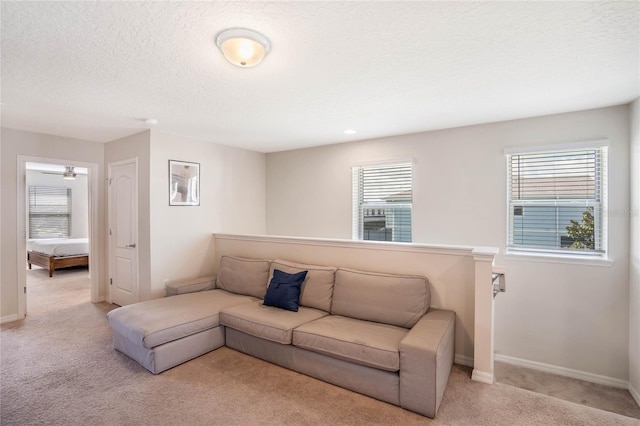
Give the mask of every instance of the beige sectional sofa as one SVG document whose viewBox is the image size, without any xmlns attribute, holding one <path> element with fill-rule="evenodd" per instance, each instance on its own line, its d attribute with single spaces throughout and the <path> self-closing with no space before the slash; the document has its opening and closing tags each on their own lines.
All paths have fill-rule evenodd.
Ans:
<svg viewBox="0 0 640 426">
<path fill-rule="evenodd" d="M 422 277 L 376 273 L 324 266 L 297 264 L 282 260 L 261 260 L 222 256 L 217 276 L 171 283 L 167 291 L 168 297 L 121 307 L 109 312 L 108 319 L 113 331 L 114 347 L 156 374 L 224 345 L 279 365 L 433 418 L 442 399 L 453 362 L 455 314 L 451 311 L 431 309 L 428 279 Z M 263 299 L 278 285 L 273 278 L 276 269 L 279 276 L 307 271 L 299 290 L 298 312 L 265 305 Z"/>
</svg>

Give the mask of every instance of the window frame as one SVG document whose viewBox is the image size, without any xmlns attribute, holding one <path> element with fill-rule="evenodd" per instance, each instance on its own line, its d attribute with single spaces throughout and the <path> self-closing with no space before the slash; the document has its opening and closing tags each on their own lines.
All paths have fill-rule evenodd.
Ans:
<svg viewBox="0 0 640 426">
<path fill-rule="evenodd" d="M 507 258 L 535 257 L 541 260 L 555 259 L 559 261 L 594 262 L 599 265 L 602 260 L 610 264 L 608 241 L 608 182 L 609 178 L 608 155 L 609 140 L 596 140 L 565 144 L 528 147 L 508 148 L 504 150 L 506 165 L 506 210 L 506 252 Z M 561 197 L 554 199 L 533 198 L 528 200 L 513 200 L 511 188 L 513 176 L 511 172 L 511 156 L 522 155 L 556 154 L 597 150 L 597 158 L 594 164 L 595 188 L 594 199 Z M 597 246 L 592 250 L 586 250 L 572 249 L 564 247 L 545 247 L 517 246 L 513 245 L 514 225 L 514 208 L 521 207 L 524 211 L 527 206 L 541 206 L 555 208 L 558 215 L 561 207 L 592 207 L 594 219 L 594 242 Z M 558 223 L 554 232 L 559 235 L 560 226 Z"/>
<path fill-rule="evenodd" d="M 413 211 L 414 175 L 414 160 L 399 159 L 395 160 L 382 162 L 357 164 L 352 166 L 352 239 L 359 241 L 375 241 L 398 242 L 411 243 L 413 240 Z M 409 182 L 411 195 L 409 202 L 394 202 L 393 204 L 381 202 L 366 203 L 362 202 L 364 194 L 360 191 L 363 185 L 361 181 L 363 171 L 367 169 L 403 167 L 409 167 Z M 386 210 L 391 208 L 402 208 L 409 209 L 408 240 L 402 240 L 402 234 L 396 241 L 396 227 L 390 228 L 392 233 L 391 240 L 364 239 L 364 216 L 363 211 L 367 209 L 379 210 Z M 401 230 L 406 238 L 407 230 Z M 387 214 L 383 215 L 386 219 Z"/>
</svg>

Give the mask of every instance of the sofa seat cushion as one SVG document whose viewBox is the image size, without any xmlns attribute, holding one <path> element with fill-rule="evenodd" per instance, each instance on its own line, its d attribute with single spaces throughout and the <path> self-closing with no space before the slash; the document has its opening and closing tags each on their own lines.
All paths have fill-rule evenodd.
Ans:
<svg viewBox="0 0 640 426">
<path fill-rule="evenodd" d="M 293 342 L 294 346 L 362 365 L 388 371 L 399 371 L 400 364 L 399 357 L 399 343 L 408 332 L 405 328 L 335 315 L 331 315 L 298 327 L 293 334 Z"/>
<path fill-rule="evenodd" d="M 282 344 L 291 344 L 293 329 L 301 325 L 328 315 L 328 313 L 320 310 L 300 306 L 297 312 L 290 311 L 270 306 L 263 305 L 261 300 L 253 303 L 233 306 L 222 310 L 220 316 L 220 320 L 221 324 L 239 331 L 267 340 Z"/>
<path fill-rule="evenodd" d="M 222 309 L 227 307 L 256 301 L 256 298 L 234 294 L 221 290 L 210 290 L 201 292 L 183 294 L 170 297 L 151 300 L 121 307 L 111 311 L 106 315 L 113 330 L 126 337 L 134 343 L 138 342 L 146 348 L 152 348 L 220 325 L 219 313 Z"/>
</svg>

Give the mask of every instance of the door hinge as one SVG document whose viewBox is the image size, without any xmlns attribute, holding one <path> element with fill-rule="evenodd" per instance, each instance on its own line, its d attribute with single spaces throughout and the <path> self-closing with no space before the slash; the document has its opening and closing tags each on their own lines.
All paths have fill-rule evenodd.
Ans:
<svg viewBox="0 0 640 426">
<path fill-rule="evenodd" d="M 112 178 L 108 178 L 105 180 L 107 180 L 109 187 L 112 183 Z"/>
<path fill-rule="evenodd" d="M 110 285 L 114 284 L 113 283 L 113 279 L 111 277 L 110 279 Z"/>
<path fill-rule="evenodd" d="M 26 286 L 22 289 L 24 289 L 24 294 L 28 293 L 27 292 L 27 287 Z"/>
<path fill-rule="evenodd" d="M 111 236 L 112 236 L 112 232 L 111 228 L 109 228 L 108 235 Z"/>
</svg>

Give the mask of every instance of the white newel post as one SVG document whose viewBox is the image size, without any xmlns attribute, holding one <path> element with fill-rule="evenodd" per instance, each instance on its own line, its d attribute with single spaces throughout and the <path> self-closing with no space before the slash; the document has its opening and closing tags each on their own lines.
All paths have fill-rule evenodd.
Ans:
<svg viewBox="0 0 640 426">
<path fill-rule="evenodd" d="M 473 254 L 475 266 L 475 293 L 474 334 L 474 366 L 471 380 L 490 384 L 494 384 L 494 305 L 492 281 L 493 265 L 498 249 L 486 248 L 473 249 Z"/>
</svg>

